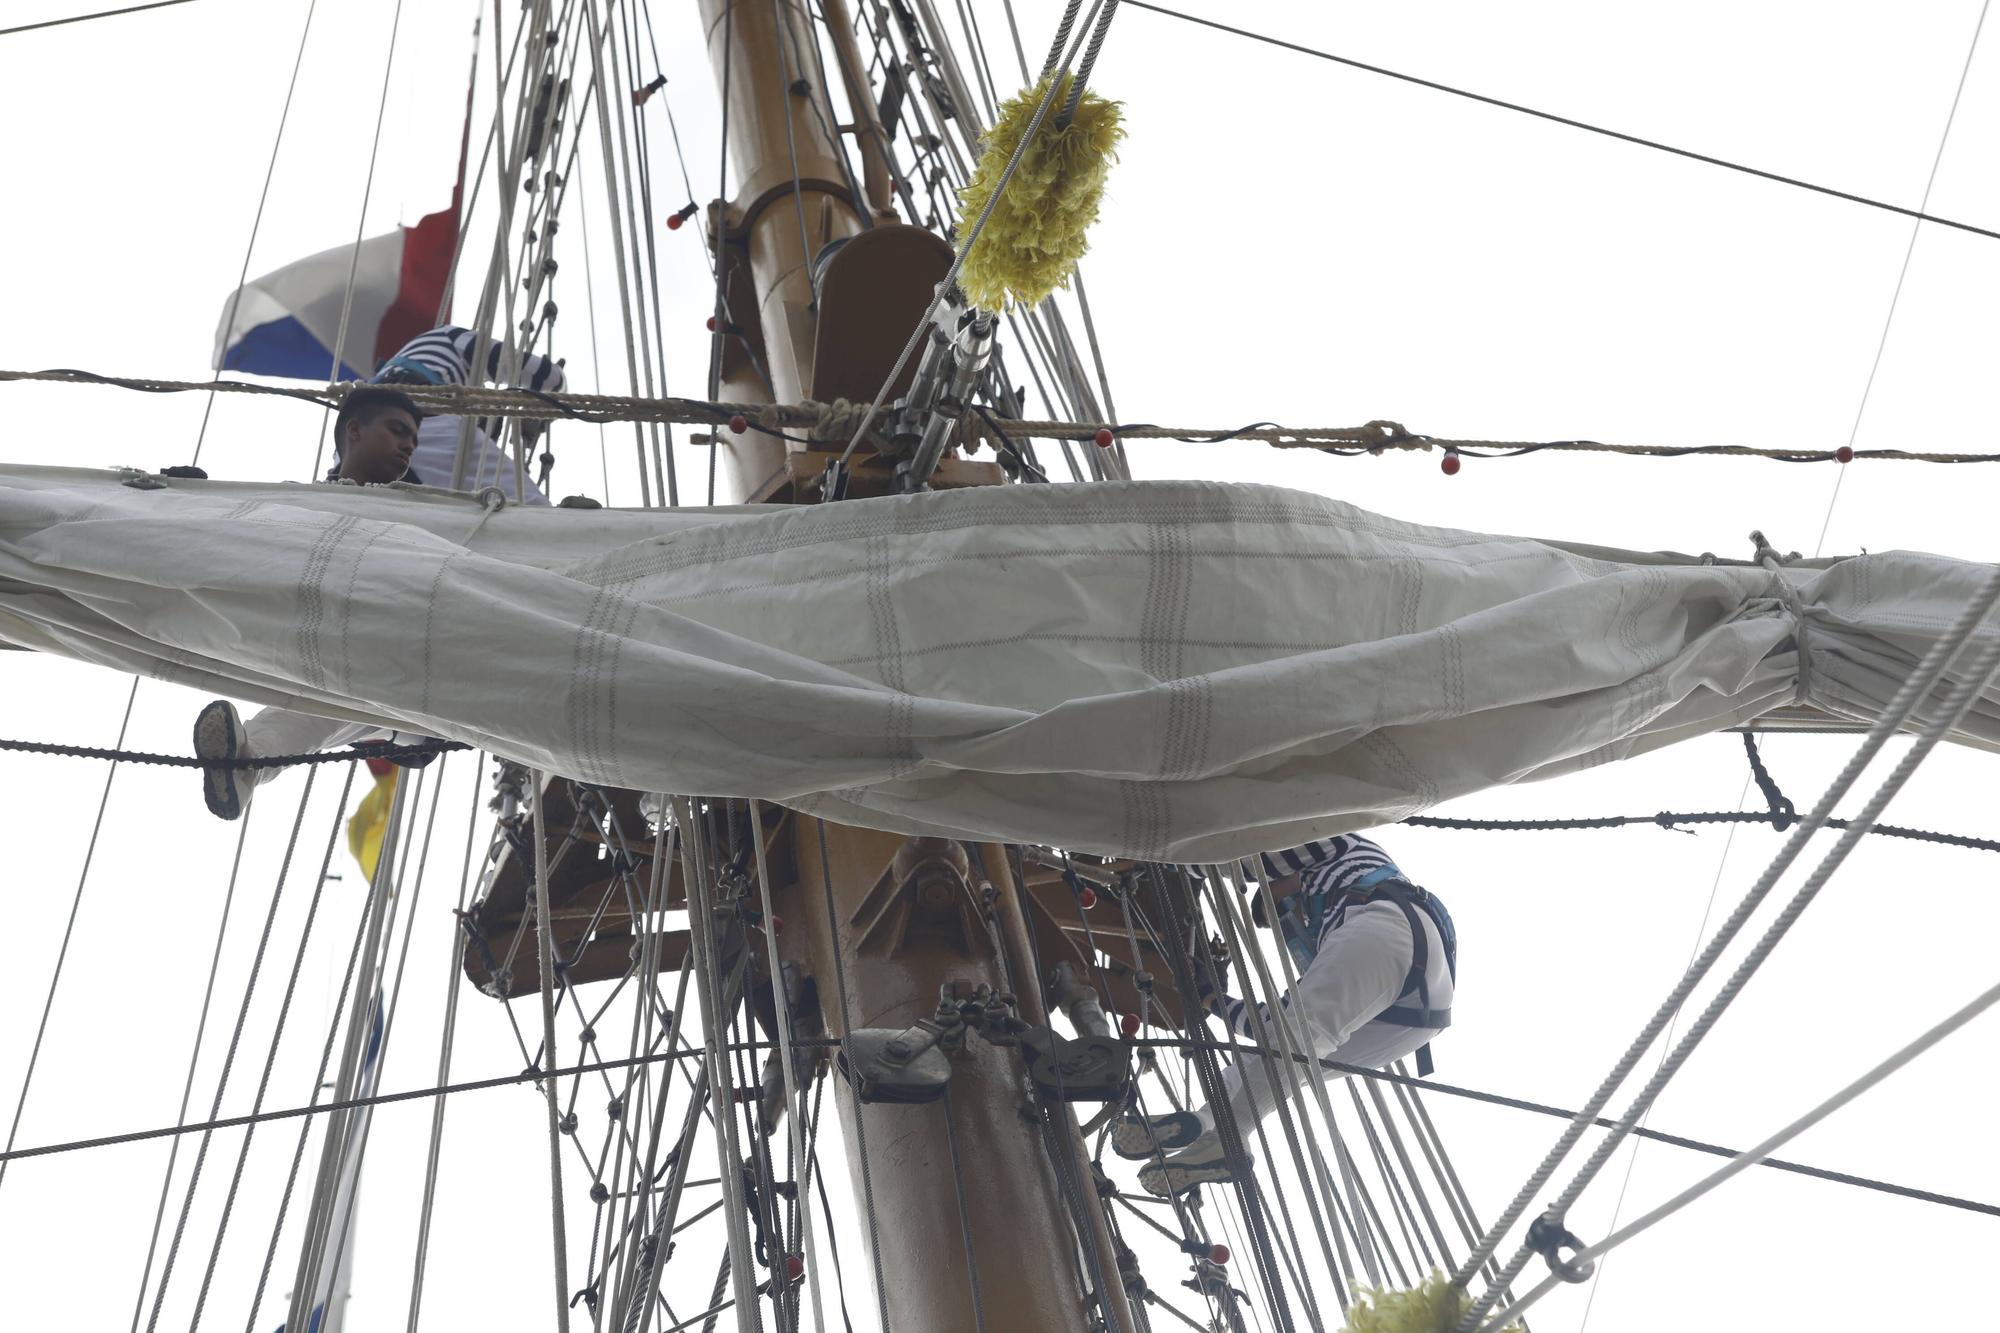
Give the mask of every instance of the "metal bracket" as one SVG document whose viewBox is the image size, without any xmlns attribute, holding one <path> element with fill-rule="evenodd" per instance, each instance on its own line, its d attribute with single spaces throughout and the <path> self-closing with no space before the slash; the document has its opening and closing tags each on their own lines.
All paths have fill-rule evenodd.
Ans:
<svg viewBox="0 0 2000 1333">
<path fill-rule="evenodd" d="M 947 1030 L 931 1019 L 922 1019 L 904 1030 L 860 1029 L 844 1037 L 838 1054 L 842 1072 L 855 1086 L 863 1103 L 921 1104 L 942 1098 L 952 1073 L 951 1063 L 939 1046 Z"/>
<path fill-rule="evenodd" d="M 896 470 L 897 490 L 906 493 L 925 490 L 987 369 L 997 341 L 997 320 L 991 315 L 967 304 L 954 288 L 936 317 L 908 394 L 898 401 L 885 432 L 891 451 L 905 455 Z"/>
</svg>

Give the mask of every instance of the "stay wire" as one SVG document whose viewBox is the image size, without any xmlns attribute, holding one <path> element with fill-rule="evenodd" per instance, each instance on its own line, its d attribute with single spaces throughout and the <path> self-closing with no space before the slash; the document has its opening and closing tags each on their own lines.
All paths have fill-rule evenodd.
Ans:
<svg viewBox="0 0 2000 1333">
<path fill-rule="evenodd" d="M 27 1098 L 32 1087 L 54 1002 L 63 976 L 75 926 L 97 848 L 117 766 L 115 759 L 112 766 L 107 770 L 98 808 L 61 940 L 59 949 L 14 1110 L 4 1151 L 0 1151 L 0 1187 L 4 1185 Z M 129 728 L 140 677 L 134 675 L 121 721 L 116 746 L 122 748 Z"/>
<path fill-rule="evenodd" d="M 1599 1258 L 1691 1204 L 1732 1177 L 1757 1164 L 1763 1157 L 1868 1091 L 2000 1001 L 2000 984 L 1996 984 L 1800 1117 L 1635 1221 L 1577 1252 L 1572 1262 L 1583 1263 Z M 1553 1273 L 1485 1326 L 1495 1331 L 1562 1282 L 1560 1275 Z"/>
<path fill-rule="evenodd" d="M 1913 222 L 1878 342 L 1858 404 L 1847 444 L 1850 450 L 1858 435 L 1882 361 L 1923 223 L 1921 217 Z M 1967 81 L 1991 0 L 1983 0 L 1920 202 L 1919 212 L 1926 212 Z M 1845 475 L 1843 471 L 1837 474 L 1813 554 L 1816 559 L 1822 550 Z"/>
<path fill-rule="evenodd" d="M 361 250 L 374 178 L 379 160 L 382 133 L 400 29 L 403 0 L 395 1 L 368 167 L 350 257 L 350 262 L 328 375 L 329 381 L 339 381 L 347 349 L 345 342 L 351 319 Z M 320 434 L 316 446 L 314 463 L 308 478 L 318 479 L 323 458 L 329 414 L 323 414 Z M 375 367 L 351 367 L 358 376 L 368 376 Z"/>
<path fill-rule="evenodd" d="M 1683 972 L 1694 963 L 1705 938 L 1739 825 L 1731 825 L 1726 836 L 1706 903 Z M 1778 798 L 1773 798 L 1775 788 L 1757 757 L 1754 739 L 1748 732 L 1743 735 L 1751 757 L 1752 771 L 1746 778 L 1737 803 L 1739 809 L 1747 798 L 1750 785 L 1762 775 L 1760 783 L 1775 812 Z M 1632 1152 L 1627 1155 L 1625 1168 L 1607 1226 L 1615 1230 L 1623 1211 L 1643 1140 L 1635 1140 Z M 1585 1333 L 1607 1265 L 1599 1263 L 1592 1272 L 1577 1333 Z M 1671 1042 L 1679 1016 L 1678 1010 L 1663 1033 L 1663 1041 Z M 1635 1126 L 1635 1130 L 1650 1122 L 1651 1107 Z M 1511 1303 L 1513 1299 L 1510 1292 L 1505 1298 Z"/>
<path fill-rule="evenodd" d="M 153 0 L 153 2 L 109 10 L 42 21 L 0 29 L 0 36 L 91 21 L 188 3 L 192 0 Z"/>
<path fill-rule="evenodd" d="M 306 15 L 284 101 L 274 134 L 272 147 L 239 274 L 239 281 L 232 295 L 224 325 L 225 348 L 223 360 L 227 360 L 226 339 L 233 334 L 250 263 L 266 206 L 299 77 L 318 0 L 308 0 Z M 191 465 L 198 465 L 215 400 L 215 390 L 208 393 L 191 460 Z M 225 366 L 215 367 L 218 377 Z M 169 3 L 179 3 L 183 0 L 168 0 Z"/>
<path fill-rule="evenodd" d="M 219 1114 L 251 1008 L 309 805 L 316 771 L 309 771 L 287 843 L 266 917 L 253 957 L 224 1059 L 216 1081 L 209 1117 L 212 1121 Z M 213 1131 L 203 1132 L 189 1176 L 173 1236 L 166 1253 L 147 1326 L 150 1331 L 158 1325 L 213 1135 Z M 197 1324 L 209 1284 L 205 1275 L 190 1324 Z M 240 1176 L 241 1155 L 238 1171 L 232 1175 L 228 1199 L 232 1202 Z M 214 1250 L 219 1252 L 223 1233 L 218 1229 Z M 206 1271 L 213 1273 L 214 1251 Z M 244 839 L 239 837 L 239 858 Z"/>
<path fill-rule="evenodd" d="M 2000 232 L 1841 190 L 1633 135 L 1353 59 L 1141 0 L 1128 0 L 1134 7 L 1334 63 L 1454 96 L 1743 174 L 2000 241 Z"/>
<path fill-rule="evenodd" d="M 184 1123 L 198 1068 L 218 975 L 223 945 L 226 939 L 251 811 L 245 810 L 222 910 L 200 1013 L 190 1052 L 187 1074 L 177 1114 L 177 1123 Z M 145 1311 L 145 1298 L 164 1223 L 164 1217 L 182 1139 L 175 1137 L 162 1178 L 140 1283 L 135 1300 L 131 1329 L 136 1333 Z"/>
</svg>

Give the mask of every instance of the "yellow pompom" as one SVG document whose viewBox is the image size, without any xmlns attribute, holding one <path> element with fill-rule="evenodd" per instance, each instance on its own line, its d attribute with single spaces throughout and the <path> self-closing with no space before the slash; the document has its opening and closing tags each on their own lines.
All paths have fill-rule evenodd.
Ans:
<svg viewBox="0 0 2000 1333">
<path fill-rule="evenodd" d="M 1068 281 L 1075 264 L 1087 249 L 1087 230 L 1096 217 L 1117 142 L 1122 138 L 1120 105 L 1086 90 L 1070 123 L 1059 128 L 1054 123 L 1068 97 L 1071 79 L 1066 75 L 1042 123 L 963 266 L 958 283 L 970 302 L 995 314 L 1015 304 L 1031 308 Z M 964 236 L 986 205 L 1047 90 L 1046 81 L 1008 100 L 987 137 L 973 177 L 960 192 L 959 236 Z"/>
<path fill-rule="evenodd" d="M 1411 1291 L 1361 1290 L 1349 1311 L 1344 1333 L 1452 1333 L 1471 1303 L 1464 1290 L 1451 1286 L 1443 1272 L 1434 1270 L 1422 1285 Z M 1520 1325 L 1512 1325 L 1504 1333 L 1521 1333 Z"/>
</svg>

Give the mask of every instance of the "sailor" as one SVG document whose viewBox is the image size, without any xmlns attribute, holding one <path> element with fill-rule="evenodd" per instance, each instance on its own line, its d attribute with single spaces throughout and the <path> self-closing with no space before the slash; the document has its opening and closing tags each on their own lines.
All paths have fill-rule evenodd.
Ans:
<svg viewBox="0 0 2000 1333">
<path fill-rule="evenodd" d="M 1303 1053 L 1372 1070 L 1417 1052 L 1419 1073 L 1429 1073 L 1428 1042 L 1449 1025 L 1455 974 L 1456 937 L 1450 916 L 1436 896 L 1410 882 L 1385 851 L 1367 838 L 1345 834 L 1246 861 L 1246 874 L 1264 879 L 1277 906 L 1277 930 L 1296 964 L 1297 988 L 1280 1002 Z M 1121 1120 L 1113 1129 L 1113 1147 L 1121 1156 L 1150 1163 L 1140 1171 L 1140 1183 L 1153 1194 L 1169 1196 L 1203 1183 L 1233 1180 L 1212 1108 Z M 1245 1137 L 1289 1086 L 1276 1056 L 1242 1055 L 1221 1074 L 1230 1112 Z M 1203 1001 L 1239 1035 L 1256 1041 L 1257 1025 L 1246 1004 L 1202 981 Z M 1297 1067 L 1298 1079 L 1342 1077 L 1323 1065 Z M 1261 890 L 1252 889 L 1258 924 L 1271 925 Z M 1270 1010 L 1258 1004 L 1266 1040 L 1277 1045 Z"/>
<path fill-rule="evenodd" d="M 480 339 L 472 330 L 447 324 L 417 336 L 381 365 L 372 382 L 384 385 L 437 385 L 469 383 Z M 477 420 L 471 430 L 465 487 L 473 490 L 496 484 L 509 500 L 546 505 L 547 498 L 532 481 L 526 481 L 524 495 L 515 495 L 515 467 Z M 453 473 L 463 418 L 455 416 L 434 416 L 422 422 L 413 462 L 431 485 L 448 485 Z M 518 373 L 513 377 L 515 386 L 539 393 L 561 393 L 567 385 L 563 369 L 554 359 L 530 353 L 518 354 Z M 484 380 L 499 382 L 516 355 L 501 343 L 488 340 Z M 522 448 L 531 448 L 547 425 L 543 421 L 522 422 Z"/>
<path fill-rule="evenodd" d="M 423 737 L 391 732 L 378 723 L 336 720 L 276 707 L 263 708 L 245 721 L 229 700 L 214 700 L 200 712 L 193 731 L 196 756 L 208 760 L 312 753 L 362 739 L 387 737 L 390 744 L 414 744 Z M 342 402 L 334 427 L 335 467 L 331 480 L 367 486 L 417 480 L 411 465 L 424 415 L 408 395 L 392 387 L 364 386 L 351 390 Z M 229 820 L 240 818 L 256 785 L 282 769 L 203 767 L 205 802 L 212 813 Z M 433 756 L 427 754 L 409 762 L 415 767 L 428 762 Z"/>
</svg>

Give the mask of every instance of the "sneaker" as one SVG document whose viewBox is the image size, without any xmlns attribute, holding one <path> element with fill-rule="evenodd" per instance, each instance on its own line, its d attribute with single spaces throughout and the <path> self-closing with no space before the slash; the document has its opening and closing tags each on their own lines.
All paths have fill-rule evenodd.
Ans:
<svg viewBox="0 0 2000 1333">
<path fill-rule="evenodd" d="M 1204 1131 L 1199 1115 L 1186 1111 L 1177 1111 L 1169 1114 L 1147 1118 L 1129 1116 L 1120 1120 L 1112 1129 L 1111 1142 L 1115 1153 L 1129 1160 L 1148 1160 L 1163 1152 L 1172 1152 L 1186 1147 L 1195 1142 Z"/>
<path fill-rule="evenodd" d="M 194 751 L 202 760 L 233 760 L 247 752 L 243 723 L 234 705 L 226 700 L 216 700 L 205 707 L 198 716 L 194 728 Z M 227 820 L 236 820 L 243 815 L 258 777 L 257 769 L 204 764 L 204 797 L 210 813 Z"/>
<path fill-rule="evenodd" d="M 1139 1171 L 1139 1184 L 1150 1193 L 1159 1197 L 1174 1197 L 1203 1184 L 1231 1182 L 1237 1179 L 1228 1166 L 1222 1144 L 1215 1142 L 1167 1157 L 1162 1161 L 1148 1165 Z"/>
</svg>

